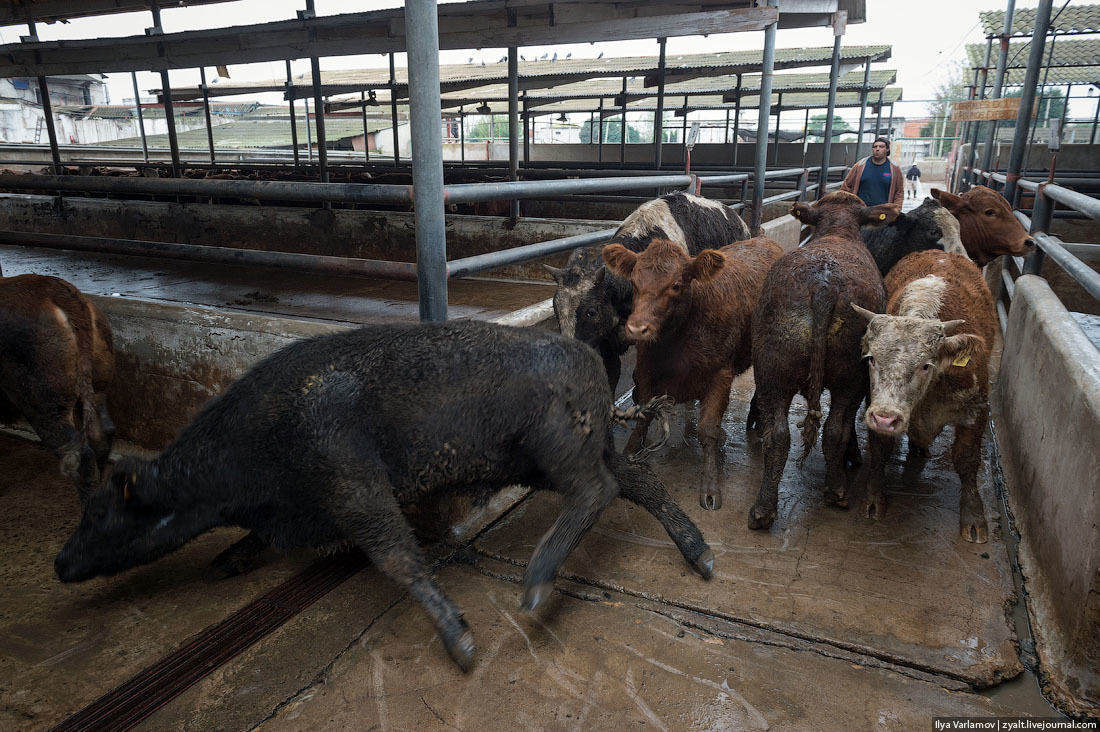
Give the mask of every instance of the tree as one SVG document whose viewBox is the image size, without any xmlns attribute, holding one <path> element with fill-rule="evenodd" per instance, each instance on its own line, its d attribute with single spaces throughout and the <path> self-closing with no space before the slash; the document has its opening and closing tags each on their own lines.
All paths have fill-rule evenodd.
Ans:
<svg viewBox="0 0 1100 732">
<path fill-rule="evenodd" d="M 1035 98 L 1035 104 L 1038 111 L 1035 118 L 1035 125 L 1039 127 L 1046 127 L 1048 119 L 1053 118 L 1061 119 L 1065 110 L 1066 100 L 1061 88 L 1047 88 L 1042 91 L 1043 97 L 1041 103 L 1037 92 Z M 1000 125 L 1005 128 L 1015 128 L 1016 119 L 1002 120 Z M 1004 97 L 1020 97 L 1023 89 L 1017 89 L 1006 93 Z"/>
<path fill-rule="evenodd" d="M 465 138 L 469 141 L 477 141 L 488 140 L 492 134 L 493 139 L 507 139 L 509 135 L 509 121 L 507 116 L 501 115 L 493 115 L 483 117 L 477 122 L 469 132 Z"/>
<path fill-rule="evenodd" d="M 603 130 L 602 143 L 618 143 L 621 139 L 621 130 L 622 124 L 620 119 L 608 119 L 603 122 Z M 592 142 L 593 127 L 590 120 L 586 120 L 583 124 L 580 131 L 580 140 L 583 144 Z M 638 143 L 643 142 L 642 134 L 632 125 L 627 123 L 627 143 Z"/>
<path fill-rule="evenodd" d="M 808 137 L 817 139 L 812 141 L 820 142 L 824 141 L 825 128 L 828 115 L 823 113 L 812 116 L 809 123 L 808 132 Z M 834 115 L 832 131 L 834 136 L 834 142 L 838 133 L 853 130 L 847 121 L 840 117 Z"/>
<path fill-rule="evenodd" d="M 931 137 L 952 138 L 958 136 L 961 123 L 951 119 L 954 101 L 966 98 L 966 86 L 964 82 L 965 70 L 962 63 L 957 62 L 948 68 L 947 79 L 936 87 L 929 108 L 932 118 L 920 131 L 920 137 Z M 942 155 L 943 151 L 950 150 L 946 140 L 939 140 L 932 144 L 933 155 Z"/>
</svg>

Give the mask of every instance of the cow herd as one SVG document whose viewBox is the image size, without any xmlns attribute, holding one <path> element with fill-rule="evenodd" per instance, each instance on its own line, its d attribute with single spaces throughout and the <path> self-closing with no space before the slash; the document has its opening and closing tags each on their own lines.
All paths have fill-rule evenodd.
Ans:
<svg viewBox="0 0 1100 732">
<path fill-rule="evenodd" d="M 822 431 L 826 500 L 845 507 L 849 501 L 849 468 L 864 463 L 854 427 L 865 401 L 869 457 L 859 474 L 864 515 L 880 519 L 885 509 L 884 464 L 901 435 L 908 435 L 906 470 L 919 472 L 933 440 L 947 424 L 956 428 L 952 456 L 961 481 L 960 530 L 965 541 L 985 542 L 987 531 L 976 479 L 988 402 L 990 351 L 997 321 L 991 296 L 975 263 L 1025 251 L 1031 242 L 1000 195 L 978 186 L 961 197 L 942 192 L 908 215 L 839 191 L 791 212 L 814 232 L 806 245 L 787 252 L 767 237 L 752 237 L 732 208 L 678 192 L 647 203 L 629 216 L 606 247 L 574 252 L 565 268 L 550 270 L 559 287 L 553 301 L 562 334 L 472 322 L 373 326 L 300 341 L 264 359 L 203 408 L 171 445 L 153 460 L 122 459 L 105 471 L 113 429 L 105 404 L 114 361 L 110 327 L 95 305 L 62 279 L 34 275 L 0 278 L 0 419 L 22 414 L 76 484 L 83 508 L 80 523 L 55 560 L 56 575 L 65 583 L 113 574 L 155 560 L 216 525 L 240 526 L 252 532 L 215 560 L 227 572 L 242 571 L 265 546 L 333 549 L 354 544 L 424 607 L 451 656 L 465 670 L 473 663 L 474 644 L 461 612 L 435 583 L 403 510 L 451 494 L 481 501 L 518 482 L 562 494 L 562 511 L 536 546 L 524 578 L 522 607 L 533 610 L 548 596 L 559 567 L 616 495 L 639 505 L 659 520 L 690 566 L 706 579 L 713 574 L 714 555 L 698 530 L 643 459 L 649 426 L 671 402 L 699 402 L 698 435 L 703 454 L 699 499 L 705 509 L 722 508 L 721 427 L 734 377 L 752 367 L 756 386 L 747 425 L 763 435 L 764 467 L 758 498 L 747 514 L 750 528 L 768 529 L 776 519 L 778 483 L 791 447 L 787 416 L 796 393 L 805 397 L 808 412 L 800 424 L 805 457 Z M 637 347 L 632 410 L 612 406 L 623 353 Z M 639 421 L 622 455 L 615 450 L 610 425 L 630 418 Z"/>
</svg>

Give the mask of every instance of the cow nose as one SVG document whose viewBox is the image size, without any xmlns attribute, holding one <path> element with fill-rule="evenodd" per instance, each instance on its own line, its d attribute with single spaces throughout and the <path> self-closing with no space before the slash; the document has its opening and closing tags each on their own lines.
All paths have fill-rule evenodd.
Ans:
<svg viewBox="0 0 1100 732">
<path fill-rule="evenodd" d="M 900 422 L 900 416 L 887 412 L 873 411 L 869 413 L 871 423 L 869 426 L 876 431 L 888 433 L 892 433 L 896 432 Z"/>
<path fill-rule="evenodd" d="M 646 324 L 640 324 L 634 323 L 627 321 L 626 330 L 628 335 L 633 338 L 641 338 L 646 336 L 649 331 L 649 326 Z"/>
<path fill-rule="evenodd" d="M 1028 248 L 1032 248 L 1036 246 L 1036 242 L 1034 238 L 1030 237 L 1028 237 L 1025 241 L 1025 243 Z"/>
</svg>

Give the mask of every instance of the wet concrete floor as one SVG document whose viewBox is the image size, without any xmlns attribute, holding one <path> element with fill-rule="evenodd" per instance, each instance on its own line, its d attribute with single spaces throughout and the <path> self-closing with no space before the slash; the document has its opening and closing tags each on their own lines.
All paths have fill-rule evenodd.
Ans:
<svg viewBox="0 0 1100 732">
<path fill-rule="evenodd" d="M 519 580 L 532 549 L 556 513 L 558 497 L 534 493 L 463 549 L 430 544 L 441 585 L 464 611 L 479 646 L 473 670 L 464 675 L 448 657 L 421 608 L 373 568 L 367 567 L 147 719 L 140 730 L 512 730 L 516 729 L 701 730 L 929 730 L 934 716 L 994 716 L 1020 712 L 988 698 L 989 688 L 1021 671 L 1006 610 L 1014 591 L 987 459 L 980 481 L 990 523 L 990 544 L 973 546 L 958 538 L 957 485 L 944 436 L 933 445 L 934 457 L 918 482 L 904 485 L 894 463 L 887 517 L 878 523 L 826 505 L 819 496 L 824 464 L 817 450 L 801 471 L 791 459 L 781 486 L 779 519 L 769 533 L 747 530 L 745 516 L 757 489 L 761 460 L 758 440 L 742 428 L 751 378 L 740 378 L 725 426 L 724 507 L 715 513 L 700 509 L 695 494 L 701 454 L 688 417 L 652 462 L 672 493 L 700 527 L 717 556 L 715 577 L 708 582 L 693 574 L 652 516 L 622 501 L 615 501 L 566 563 L 554 597 L 535 615 L 519 613 Z M 59 584 L 52 572 L 52 559 L 79 519 L 75 491 L 58 475 L 53 457 L 33 443 L 0 436 L 0 574 L 5 600 L 0 606 L 0 729 L 38 730 L 50 727 L 310 564 L 314 555 L 268 553 L 254 572 L 222 580 L 206 564 L 241 532 L 217 529 L 151 566 L 73 586 Z"/>
</svg>

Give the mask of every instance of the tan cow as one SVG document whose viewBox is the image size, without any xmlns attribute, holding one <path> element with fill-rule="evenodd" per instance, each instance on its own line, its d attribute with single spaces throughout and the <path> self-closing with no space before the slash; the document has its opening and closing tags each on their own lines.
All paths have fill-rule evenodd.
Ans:
<svg viewBox="0 0 1100 732">
<path fill-rule="evenodd" d="M 975 186 L 961 196 L 933 188 L 931 194 L 958 220 L 960 238 L 968 256 L 981 267 L 1001 255 L 1023 256 L 1028 253 L 1035 243 L 1031 236 L 1015 217 L 1007 200 L 998 193 L 984 186 Z"/>
<path fill-rule="evenodd" d="M 989 350 L 995 335 L 996 315 L 992 296 L 975 264 L 962 255 L 932 250 L 907 255 L 891 271 L 885 282 L 888 294 L 887 314 L 876 314 L 852 304 L 869 321 L 863 340 L 863 352 L 870 374 L 870 402 L 864 418 L 869 430 L 869 459 L 864 513 L 875 520 L 884 515 L 886 501 L 884 487 L 886 461 L 902 434 L 908 434 L 909 448 L 904 472 L 914 478 L 923 469 L 931 443 L 947 424 L 954 425 L 955 439 L 951 458 L 960 477 L 960 533 L 967 542 L 986 543 L 988 534 L 983 505 L 977 489 L 977 472 L 981 457 L 981 442 L 988 418 Z"/>
</svg>

